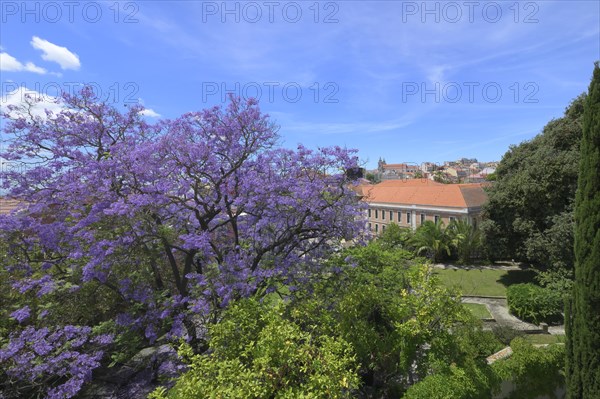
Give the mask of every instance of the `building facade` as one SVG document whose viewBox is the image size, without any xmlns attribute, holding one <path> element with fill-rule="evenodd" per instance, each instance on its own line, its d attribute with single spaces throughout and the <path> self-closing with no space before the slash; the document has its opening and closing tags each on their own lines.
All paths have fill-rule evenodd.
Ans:
<svg viewBox="0 0 600 399">
<path fill-rule="evenodd" d="M 482 184 L 442 184 L 426 179 L 413 179 L 411 180 L 392 180 L 369 186 L 362 186 L 361 191 L 363 200 L 368 203 L 368 221 L 370 230 L 376 234 L 382 233 L 389 224 L 394 223 L 400 226 L 415 229 L 428 220 L 435 222 L 440 219 L 446 225 L 457 219 L 461 219 L 475 225 L 479 222 L 483 204 L 488 200 Z"/>
</svg>

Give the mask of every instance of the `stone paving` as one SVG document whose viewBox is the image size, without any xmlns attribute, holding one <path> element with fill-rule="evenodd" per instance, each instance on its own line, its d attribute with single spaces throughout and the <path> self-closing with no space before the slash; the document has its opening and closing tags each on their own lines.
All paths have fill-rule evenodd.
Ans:
<svg viewBox="0 0 600 399">
<path fill-rule="evenodd" d="M 474 270 L 483 269 L 506 270 L 521 270 L 522 266 L 518 263 L 514 262 L 502 262 L 504 263 L 493 265 L 478 265 L 462 266 L 458 266 L 450 264 L 444 264 L 442 263 L 434 264 L 433 267 L 443 269 L 456 269 L 469 270 L 476 269 Z"/>
<path fill-rule="evenodd" d="M 506 298 L 494 298 L 471 296 L 461 298 L 464 303 L 485 304 L 495 320 L 495 324 L 501 326 L 508 326 L 516 330 L 527 331 L 537 331 L 541 328 L 534 324 L 522 321 L 509 313 Z M 450 264 L 434 264 L 433 267 L 441 269 L 462 269 L 464 270 L 479 269 L 514 270 L 521 270 L 522 266 L 516 262 L 503 262 L 502 264 L 490 265 L 462 266 L 458 266 Z M 549 326 L 548 333 L 556 335 L 565 335 L 564 325 L 557 326 Z"/>
<path fill-rule="evenodd" d="M 516 330 L 527 331 L 536 331 L 540 330 L 540 327 L 534 324 L 525 322 L 517 318 L 509 313 L 506 299 L 504 298 L 467 297 L 462 297 L 462 303 L 473 303 L 486 305 L 492 316 L 495 320 L 495 324 L 501 326 L 508 326 Z M 564 325 L 558 326 L 550 326 L 548 330 L 550 334 L 561 335 L 565 334 Z"/>
</svg>

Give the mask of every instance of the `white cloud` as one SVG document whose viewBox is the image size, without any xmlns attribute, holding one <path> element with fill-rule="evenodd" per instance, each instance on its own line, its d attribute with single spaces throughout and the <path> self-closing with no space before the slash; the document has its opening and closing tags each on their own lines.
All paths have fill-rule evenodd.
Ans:
<svg viewBox="0 0 600 399">
<path fill-rule="evenodd" d="M 6 53 L 2 52 L 1 54 L 0 52 L 0 70 L 5 71 L 19 71 L 23 69 L 23 64 L 21 63 L 13 57 Z"/>
<path fill-rule="evenodd" d="M 47 72 L 44 68 L 37 66 L 31 62 L 28 62 L 24 64 L 22 63 L 12 56 L 5 52 L 0 52 L 0 71 L 17 72 L 22 71 L 26 71 L 35 73 L 40 74 L 46 74 Z"/>
<path fill-rule="evenodd" d="M 32 38 L 31 44 L 34 48 L 43 51 L 42 57 L 45 61 L 49 61 L 58 63 L 64 71 L 66 69 L 78 70 L 81 65 L 78 55 L 71 52 L 65 47 L 59 46 L 36 36 Z"/>
<path fill-rule="evenodd" d="M 34 90 L 31 90 L 21 85 L 18 89 L 0 96 L 0 109 L 7 112 L 7 106 L 12 105 L 19 107 L 26 107 L 28 102 L 33 102 L 30 100 L 42 100 L 38 102 L 33 101 L 34 103 L 31 109 L 32 115 L 46 118 L 47 116 L 45 111 L 46 109 L 56 114 L 62 111 L 64 107 L 57 97 L 52 96 L 40 93 Z M 13 111 L 10 114 L 13 118 L 23 113 L 18 111 Z"/>
<path fill-rule="evenodd" d="M 147 108 L 141 111 L 140 112 L 141 115 L 153 118 L 159 118 L 161 115 L 154 111 L 154 110 Z"/>
<path fill-rule="evenodd" d="M 46 70 L 44 68 L 36 66 L 36 65 L 30 62 L 27 62 L 25 65 L 25 70 L 28 71 L 40 74 L 45 74 L 46 72 Z"/>
</svg>

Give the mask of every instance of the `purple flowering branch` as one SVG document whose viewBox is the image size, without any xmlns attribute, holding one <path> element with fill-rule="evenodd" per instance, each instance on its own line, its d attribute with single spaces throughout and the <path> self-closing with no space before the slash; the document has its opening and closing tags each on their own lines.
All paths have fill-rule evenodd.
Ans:
<svg viewBox="0 0 600 399">
<path fill-rule="evenodd" d="M 10 274 L 14 288 L 22 293 L 33 292 L 45 296 L 69 286 L 72 291 L 93 283 L 108 288 L 119 300 L 119 308 L 99 317 L 117 319 L 117 323 L 139 331 L 151 343 L 164 333 L 171 337 L 187 335 L 192 344 L 199 339 L 197 319 L 217 321 L 222 308 L 237 298 L 264 294 L 281 283 L 297 285 L 324 269 L 324 258 L 345 241 L 361 239 L 365 231 L 364 211 L 344 171 L 358 167 L 356 151 L 336 147 L 313 150 L 300 146 L 295 150 L 277 148 L 278 129 L 253 100 L 232 99 L 226 108 L 216 107 L 149 125 L 140 117 L 141 108 L 133 107 L 124 113 L 106 104 L 95 102 L 92 90 L 85 89 L 77 95 L 63 97 L 63 111 L 42 118 L 25 113 L 19 116 L 9 112 L 4 133 L 11 141 L 2 157 L 29 165 L 25 169 L 0 172 L 9 194 L 29 204 L 23 211 L 0 218 L 0 236 L 8 243 L 6 271 Z M 12 317 L 26 322 L 25 307 Z M 72 382 L 73 390 L 85 377 Z"/>
<path fill-rule="evenodd" d="M 100 348 L 112 343 L 112 336 L 104 334 L 92 336 L 90 327 L 68 326 L 54 329 L 44 328 L 36 329 L 31 325 L 19 332 L 11 334 L 8 344 L 0 349 L 0 365 L 7 380 L 17 380 L 29 383 L 24 392 L 22 382 L 20 386 L 21 394 L 26 396 L 38 389 L 46 390 L 46 398 L 71 398 L 79 391 L 84 383 L 91 380 L 92 370 L 99 366 L 103 353 Z M 3 384 L 11 386 L 8 382 Z"/>
</svg>

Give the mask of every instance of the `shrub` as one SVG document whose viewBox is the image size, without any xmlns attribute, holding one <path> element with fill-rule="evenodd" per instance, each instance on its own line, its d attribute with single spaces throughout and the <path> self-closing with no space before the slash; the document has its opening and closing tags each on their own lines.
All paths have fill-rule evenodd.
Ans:
<svg viewBox="0 0 600 399">
<path fill-rule="evenodd" d="M 530 283 L 518 284 L 509 286 L 507 290 L 507 301 L 510 312 L 521 319 L 538 324 L 541 322 L 555 323 L 562 320 L 563 300 L 561 294 L 553 290 L 543 288 Z"/>
<path fill-rule="evenodd" d="M 224 398 L 236 399 L 265 398 L 348 398 L 358 386 L 357 365 L 350 345 L 344 340 L 325 335 L 312 334 L 303 330 L 300 326 L 284 317 L 283 304 L 272 307 L 254 300 L 243 300 L 229 307 L 221 322 L 210 327 L 210 351 L 202 355 L 194 355 L 188 345 L 183 345 L 179 352 L 181 356 L 190 360 L 190 370 L 178 378 L 174 387 L 170 391 L 160 387 L 150 396 L 154 399 L 176 398 L 181 399 Z"/>
<path fill-rule="evenodd" d="M 402 398 L 407 399 L 428 399 L 447 398 L 476 399 L 490 397 L 493 390 L 497 384 L 496 377 L 489 366 L 483 365 L 478 367 L 473 365 L 467 368 L 462 368 L 451 365 L 445 373 L 431 375 L 411 387 Z"/>
<path fill-rule="evenodd" d="M 533 346 L 522 338 L 516 338 L 511 343 L 513 353 L 509 358 L 495 362 L 491 367 L 499 378 L 515 382 L 515 387 L 508 397 L 510 399 L 531 399 L 543 396 L 554 397 L 555 390 L 564 384 L 565 349 L 563 345 L 553 345 L 538 348 Z"/>
</svg>

